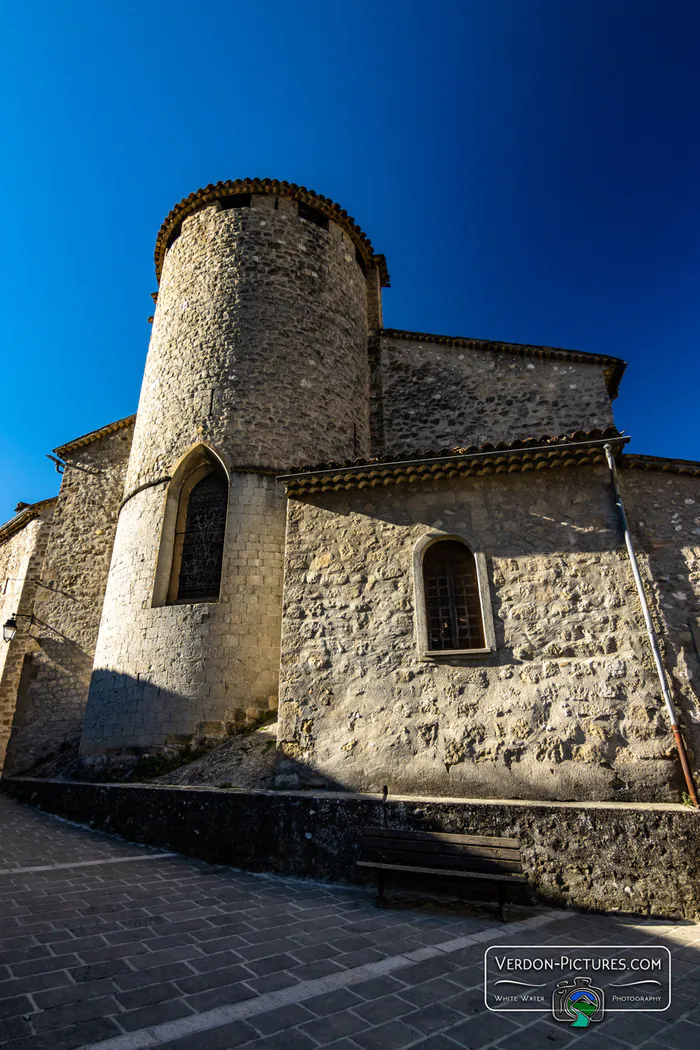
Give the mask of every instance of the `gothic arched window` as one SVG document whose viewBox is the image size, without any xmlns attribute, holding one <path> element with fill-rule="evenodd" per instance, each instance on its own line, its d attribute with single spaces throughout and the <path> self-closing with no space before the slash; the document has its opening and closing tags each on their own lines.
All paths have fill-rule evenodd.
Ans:
<svg viewBox="0 0 700 1050">
<path fill-rule="evenodd" d="M 425 624 L 427 647 L 429 651 L 449 651 L 482 650 L 486 647 L 485 635 L 476 559 L 471 550 L 459 540 L 445 539 L 433 543 L 425 549 L 422 562 L 423 590 L 425 605 Z"/>
<path fill-rule="evenodd" d="M 166 509 L 166 521 L 171 520 L 174 525 L 164 529 L 163 540 L 172 552 L 166 604 L 218 601 L 220 591 L 228 501 L 228 482 L 224 471 L 212 456 L 201 450 L 196 450 L 184 469 L 182 477 L 174 479 L 179 490 L 168 494 L 172 508 L 171 517 Z M 161 554 L 167 558 L 167 550 L 162 543 Z"/>
<path fill-rule="evenodd" d="M 220 596 L 229 492 L 228 476 L 222 460 L 216 452 L 204 444 L 199 444 L 190 450 L 176 466 L 167 488 L 154 582 L 152 607 L 218 601 Z"/>
<path fill-rule="evenodd" d="M 220 590 L 228 496 L 228 484 L 222 472 L 211 470 L 194 484 L 186 498 L 186 507 L 182 522 L 178 521 L 175 540 L 175 552 L 180 554 L 176 601 L 210 601 L 218 599 Z"/>
</svg>

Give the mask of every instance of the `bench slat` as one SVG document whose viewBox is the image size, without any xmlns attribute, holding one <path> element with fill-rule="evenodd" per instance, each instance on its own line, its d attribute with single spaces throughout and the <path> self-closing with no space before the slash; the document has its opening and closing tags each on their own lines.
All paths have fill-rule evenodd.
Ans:
<svg viewBox="0 0 700 1050">
<path fill-rule="evenodd" d="M 522 872 L 522 865 L 518 862 L 502 862 L 479 858 L 456 858 L 452 856 L 442 856 L 438 854 L 423 854 L 405 849 L 400 851 L 375 849 L 363 851 L 361 856 L 363 861 L 394 865 L 396 867 L 402 867 L 414 865 L 435 867 L 444 870 L 494 872 Z"/>
<path fill-rule="evenodd" d="M 376 836 L 362 840 L 361 845 L 362 850 L 384 849 L 393 850 L 404 850 L 409 848 L 416 852 L 428 854 L 438 853 L 447 856 L 453 856 L 457 858 L 470 856 L 509 861 L 519 862 L 521 858 L 520 849 L 511 848 L 476 846 L 459 843 L 447 843 L 439 841 L 433 841 L 401 839 L 388 839 Z"/>
<path fill-rule="evenodd" d="M 440 875 L 447 875 L 465 878 L 481 878 L 490 881 L 521 882 L 527 882 L 527 876 L 518 874 L 503 875 L 494 873 L 468 872 L 418 866 L 407 866 L 376 862 L 364 861 L 356 861 L 357 866 L 375 869 L 401 871 Z"/>
<path fill-rule="evenodd" d="M 407 831 L 370 826 L 365 826 L 363 830 L 363 836 L 373 836 L 402 839 L 417 840 L 453 842 L 467 845 L 520 848 L 520 840 L 516 838 L 489 836 L 475 836 L 454 834 L 438 832 L 421 832 Z"/>
</svg>

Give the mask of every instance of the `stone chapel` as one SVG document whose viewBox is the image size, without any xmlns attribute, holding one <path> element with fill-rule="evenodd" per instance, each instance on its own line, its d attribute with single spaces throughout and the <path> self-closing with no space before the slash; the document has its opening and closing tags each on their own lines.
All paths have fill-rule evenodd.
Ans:
<svg viewBox="0 0 700 1050">
<path fill-rule="evenodd" d="M 700 463 L 628 453 L 611 411 L 626 363 L 609 355 L 383 328 L 381 292 L 390 284 L 387 264 L 352 218 L 334 202 L 302 187 L 272 179 L 220 182 L 190 195 L 170 212 L 157 237 L 153 328 L 137 413 L 53 449 L 62 484 L 57 497 L 19 508 L 0 529 L 0 756 L 7 774 L 22 774 L 78 740 L 83 776 L 100 775 L 145 756 L 223 740 L 267 711 L 277 710 L 278 786 L 373 792 L 388 784 L 394 794 L 524 799 L 678 801 L 685 786 L 643 609 L 646 600 L 688 763 L 696 775 L 700 753 Z M 623 504 L 639 562 L 644 594 L 636 586 L 619 513 Z"/>
</svg>

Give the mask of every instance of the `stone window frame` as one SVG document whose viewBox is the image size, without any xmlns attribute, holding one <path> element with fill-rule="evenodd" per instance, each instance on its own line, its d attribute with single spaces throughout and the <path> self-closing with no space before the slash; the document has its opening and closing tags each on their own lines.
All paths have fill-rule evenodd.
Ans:
<svg viewBox="0 0 700 1050">
<path fill-rule="evenodd" d="M 432 661 L 444 659 L 478 659 L 493 655 L 497 652 L 495 629 L 486 554 L 476 548 L 471 539 L 458 533 L 442 533 L 430 532 L 421 537 L 415 544 L 413 550 L 413 567 L 415 630 L 418 652 L 421 659 Z M 424 582 L 423 562 L 426 551 L 438 542 L 451 541 L 463 544 L 474 557 L 476 566 L 478 591 L 480 601 L 485 647 L 476 649 L 434 650 L 429 649 L 429 639 L 427 606 Z"/>
<path fill-rule="evenodd" d="M 217 598 L 197 599 L 178 599 L 179 573 L 189 494 L 198 482 L 214 468 L 221 471 L 226 479 L 229 499 L 224 536 L 224 555 L 226 550 L 230 520 L 230 499 L 231 489 L 230 474 L 221 456 L 212 447 L 200 442 L 182 457 L 173 473 L 165 494 L 162 526 L 155 571 L 155 577 L 151 608 L 179 605 L 211 604 L 220 601 L 223 579 L 223 570 Z"/>
</svg>

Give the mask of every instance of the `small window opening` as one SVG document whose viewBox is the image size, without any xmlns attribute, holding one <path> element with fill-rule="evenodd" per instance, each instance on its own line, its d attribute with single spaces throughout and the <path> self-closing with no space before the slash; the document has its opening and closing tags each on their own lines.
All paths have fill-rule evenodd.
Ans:
<svg viewBox="0 0 700 1050">
<path fill-rule="evenodd" d="M 328 231 L 329 225 L 329 221 L 328 217 L 318 210 L 300 201 L 298 204 L 298 214 L 300 218 L 313 223 L 322 228 Z"/>
<path fill-rule="evenodd" d="M 194 471 L 189 479 L 183 484 L 178 511 L 169 597 L 170 602 L 189 602 L 218 601 L 221 581 L 228 500 L 228 483 L 223 471 L 208 462 Z"/>
<path fill-rule="evenodd" d="M 180 235 L 182 231 L 182 221 L 176 225 L 171 233 L 167 243 L 166 250 L 166 254 L 168 250 L 169 251 L 173 244 L 177 239 Z"/>
<path fill-rule="evenodd" d="M 361 253 L 357 247 L 355 249 L 355 259 L 361 270 L 366 279 L 367 276 L 367 267 L 364 259 Z"/>
<path fill-rule="evenodd" d="M 251 194 L 237 194 L 219 198 L 219 210 L 227 210 L 237 208 L 243 208 L 250 207 L 251 201 Z"/>
<path fill-rule="evenodd" d="M 423 560 L 423 575 L 429 651 L 482 649 L 486 646 L 475 556 L 466 545 L 454 540 L 445 540 L 433 544 L 427 548 Z"/>
</svg>

